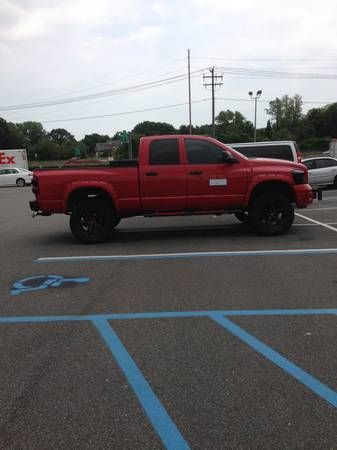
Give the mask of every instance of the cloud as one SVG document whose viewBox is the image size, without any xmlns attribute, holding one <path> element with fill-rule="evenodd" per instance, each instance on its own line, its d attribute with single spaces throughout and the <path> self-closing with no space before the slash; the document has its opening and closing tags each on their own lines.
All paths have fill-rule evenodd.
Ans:
<svg viewBox="0 0 337 450">
<path fill-rule="evenodd" d="M 105 87 L 111 80 L 111 86 L 131 85 L 186 72 L 186 49 L 191 48 L 193 70 L 213 65 L 250 67 L 277 70 L 323 72 L 319 60 L 324 57 L 331 58 L 323 66 L 337 66 L 337 47 L 336 12 L 335 0 L 312 1 L 308 0 L 284 0 L 272 3 L 264 0 L 121 0 L 0 0 L 0 59 L 5 62 L 0 72 L 1 100 L 3 104 L 23 103 L 61 95 L 65 96 L 101 84 Z M 311 99 L 323 100 L 328 99 L 334 100 L 335 82 L 319 82 L 299 80 L 288 81 L 251 79 L 226 76 L 219 96 L 224 97 L 246 97 L 248 90 L 263 89 L 264 98 L 298 93 Z M 61 113 L 47 115 L 51 119 L 74 114 L 79 116 L 122 111 L 182 102 L 187 99 L 186 82 L 113 99 L 93 105 L 73 104 L 69 114 L 65 106 Z M 179 124 L 187 121 L 186 111 L 182 109 L 113 119 L 123 128 L 130 128 L 130 120 L 134 124 L 149 117 Z M 109 132 L 104 121 L 81 124 L 71 122 L 69 130 L 76 134 L 89 129 Z M 199 123 L 209 122 L 209 107 L 201 104 L 194 107 L 194 119 Z M 209 95 L 204 89 L 201 76 L 192 80 L 194 98 L 203 98 Z M 250 103 L 228 104 L 219 101 L 217 108 L 236 109 L 251 114 Z M 45 110 L 20 113 L 43 121 Z M 143 75 L 137 75 L 147 67 L 151 68 Z M 289 60 L 296 57 L 303 58 L 303 61 Z M 304 58 L 317 60 L 305 63 Z M 181 62 L 170 65 L 174 59 Z M 165 66 L 159 73 L 158 66 Z M 210 57 L 223 58 L 216 61 Z"/>
<path fill-rule="evenodd" d="M 135 0 L 123 0 L 116 9 L 109 0 L 72 0 L 71 2 L 64 0 L 57 2 L 32 1 L 22 2 L 10 2 L 5 0 L 0 7 L 0 14 L 2 18 L 3 25 L 0 32 L 0 39 L 3 41 L 11 41 L 18 42 L 25 39 L 32 39 L 53 36 L 66 28 L 69 32 L 81 30 L 86 31 L 109 25 L 113 26 L 119 22 L 135 23 L 139 18 L 140 10 Z"/>
</svg>

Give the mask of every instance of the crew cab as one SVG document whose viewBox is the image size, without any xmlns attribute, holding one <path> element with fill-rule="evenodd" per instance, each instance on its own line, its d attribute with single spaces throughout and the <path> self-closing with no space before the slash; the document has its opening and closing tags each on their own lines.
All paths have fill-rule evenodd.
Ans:
<svg viewBox="0 0 337 450">
<path fill-rule="evenodd" d="M 78 240 L 87 243 L 105 242 L 121 219 L 133 216 L 158 216 L 232 213 L 240 220 L 249 223 L 260 235 L 276 235 L 286 232 L 292 224 L 294 217 L 294 205 L 303 209 L 313 201 L 314 193 L 308 182 L 308 171 L 304 165 L 294 162 L 260 158 L 250 159 L 213 138 L 193 135 L 165 135 L 140 138 L 138 160 L 113 161 L 109 166 L 80 168 L 42 169 L 35 170 L 32 183 L 36 200 L 29 202 L 34 215 L 49 215 L 55 213 L 70 214 L 70 227 L 73 234 Z"/>
</svg>

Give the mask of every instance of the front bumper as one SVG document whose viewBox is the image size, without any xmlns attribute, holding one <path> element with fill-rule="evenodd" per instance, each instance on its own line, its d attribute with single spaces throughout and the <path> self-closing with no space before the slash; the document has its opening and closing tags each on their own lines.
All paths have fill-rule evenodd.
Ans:
<svg viewBox="0 0 337 450">
<path fill-rule="evenodd" d="M 296 185 L 294 186 L 295 198 L 295 202 L 298 208 L 304 208 L 312 203 L 313 201 L 316 197 L 316 193 L 309 184 L 304 184 L 300 185 Z"/>
</svg>

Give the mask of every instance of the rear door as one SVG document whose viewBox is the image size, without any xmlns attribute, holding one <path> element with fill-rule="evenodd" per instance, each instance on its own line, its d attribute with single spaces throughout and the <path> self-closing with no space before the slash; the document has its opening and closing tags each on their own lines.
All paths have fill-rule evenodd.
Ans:
<svg viewBox="0 0 337 450">
<path fill-rule="evenodd" d="M 186 173 L 184 164 L 182 162 L 181 140 L 175 136 L 174 138 L 154 139 L 146 142 L 147 147 L 143 148 L 143 159 L 140 168 L 140 179 L 143 211 L 149 213 L 180 212 L 185 210 L 186 206 Z"/>
<path fill-rule="evenodd" d="M 224 163 L 223 158 L 223 153 L 225 149 L 210 141 L 191 137 L 192 138 L 184 138 L 184 142 L 186 154 L 187 192 L 187 209 L 191 211 L 216 210 L 234 209 L 242 205 L 247 190 L 248 178 L 247 160 L 238 158 L 238 163 L 232 164 Z"/>
</svg>

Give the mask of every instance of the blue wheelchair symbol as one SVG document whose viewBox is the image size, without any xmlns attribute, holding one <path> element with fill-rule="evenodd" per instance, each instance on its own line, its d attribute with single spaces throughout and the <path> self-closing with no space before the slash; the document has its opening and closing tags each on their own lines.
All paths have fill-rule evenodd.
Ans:
<svg viewBox="0 0 337 450">
<path fill-rule="evenodd" d="M 15 282 L 11 291 L 11 296 L 16 296 L 26 292 L 38 291 L 52 287 L 59 287 L 66 283 L 85 283 L 91 280 L 85 277 L 73 278 L 66 278 L 62 276 L 56 275 L 42 275 L 38 276 L 34 276 L 22 279 Z"/>
</svg>

